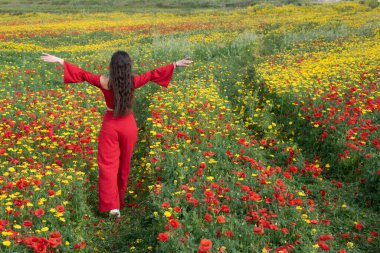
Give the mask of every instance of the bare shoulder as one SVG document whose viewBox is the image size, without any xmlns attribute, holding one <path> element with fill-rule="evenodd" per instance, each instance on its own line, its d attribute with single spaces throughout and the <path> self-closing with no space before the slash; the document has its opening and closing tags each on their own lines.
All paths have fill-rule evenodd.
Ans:
<svg viewBox="0 0 380 253">
<path fill-rule="evenodd" d="M 103 89 L 109 90 L 109 85 L 108 87 L 109 79 L 109 78 L 105 76 L 101 75 L 100 78 L 100 82 Z"/>
</svg>

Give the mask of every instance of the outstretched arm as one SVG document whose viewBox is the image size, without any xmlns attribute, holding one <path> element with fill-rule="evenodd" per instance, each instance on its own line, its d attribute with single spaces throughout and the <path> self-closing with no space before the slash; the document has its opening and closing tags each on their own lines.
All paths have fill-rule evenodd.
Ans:
<svg viewBox="0 0 380 253">
<path fill-rule="evenodd" d="M 102 88 L 102 83 L 106 81 L 104 77 L 100 75 L 94 74 L 90 72 L 84 70 L 58 57 L 44 53 L 44 55 L 40 57 L 44 60 L 44 61 L 52 63 L 58 63 L 64 66 L 64 83 L 78 83 L 86 81 L 91 84 L 97 87 Z"/>
<path fill-rule="evenodd" d="M 176 67 L 185 67 L 191 64 L 192 62 L 194 62 L 187 58 L 180 60 L 168 65 L 146 72 L 143 74 L 134 76 L 134 88 L 138 88 L 150 81 L 154 82 L 164 87 L 166 87 L 169 85 L 173 72 Z"/>
</svg>

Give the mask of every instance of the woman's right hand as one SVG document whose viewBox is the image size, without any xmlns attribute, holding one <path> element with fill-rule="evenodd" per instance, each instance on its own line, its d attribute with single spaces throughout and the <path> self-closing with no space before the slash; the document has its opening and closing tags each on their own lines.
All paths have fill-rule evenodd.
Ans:
<svg viewBox="0 0 380 253">
<path fill-rule="evenodd" d="M 192 63 L 193 63 L 192 59 L 191 61 L 190 58 L 187 57 L 183 59 L 175 62 L 175 66 L 178 67 L 186 67 Z"/>
<path fill-rule="evenodd" d="M 41 56 L 41 59 L 47 62 L 55 63 L 59 63 L 59 64 L 63 65 L 64 61 L 64 60 L 60 58 L 53 55 L 47 54 L 48 53 L 43 53 L 43 56 Z"/>
</svg>

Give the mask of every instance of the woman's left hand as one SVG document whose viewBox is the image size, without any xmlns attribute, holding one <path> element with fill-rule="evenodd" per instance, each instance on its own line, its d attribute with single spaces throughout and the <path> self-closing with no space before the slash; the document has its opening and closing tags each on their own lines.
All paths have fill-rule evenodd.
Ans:
<svg viewBox="0 0 380 253">
<path fill-rule="evenodd" d="M 62 65 L 63 65 L 64 61 L 64 60 L 60 58 L 53 55 L 47 54 L 48 53 L 43 53 L 43 56 L 41 56 L 41 59 L 47 62 L 56 63 L 56 62 Z"/>
</svg>

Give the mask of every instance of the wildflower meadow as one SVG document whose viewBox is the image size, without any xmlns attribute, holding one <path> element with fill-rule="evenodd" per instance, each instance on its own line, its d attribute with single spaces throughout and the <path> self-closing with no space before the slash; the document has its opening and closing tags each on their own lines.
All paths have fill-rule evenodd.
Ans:
<svg viewBox="0 0 380 253">
<path fill-rule="evenodd" d="M 0 19 L 0 252 L 131 252 L 258 253 L 379 252 L 380 215 L 380 8 L 354 2 L 296 6 L 261 4 L 238 8 L 198 9 L 186 12 L 167 11 L 125 13 L 121 11 L 53 13 L 44 12 L 2 13 Z M 100 91 L 87 83 L 63 84 L 63 66 L 47 64 L 40 59 L 42 53 L 54 54 L 91 72 L 107 75 L 110 56 L 117 50 L 126 50 L 133 60 L 133 73 L 138 74 L 189 56 L 195 62 L 187 68 L 177 68 L 167 89 L 151 83 L 135 91 L 134 113 L 139 130 L 138 139 L 132 158 L 132 167 L 127 189 L 126 206 L 121 209 L 122 217 L 114 220 L 98 212 L 98 195 L 97 138 L 106 106 Z"/>
</svg>

